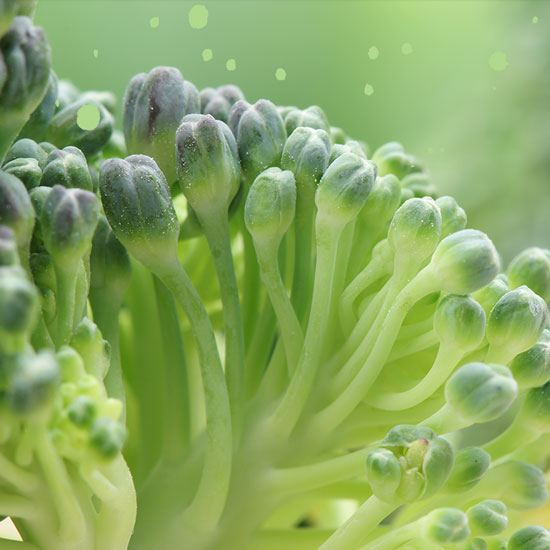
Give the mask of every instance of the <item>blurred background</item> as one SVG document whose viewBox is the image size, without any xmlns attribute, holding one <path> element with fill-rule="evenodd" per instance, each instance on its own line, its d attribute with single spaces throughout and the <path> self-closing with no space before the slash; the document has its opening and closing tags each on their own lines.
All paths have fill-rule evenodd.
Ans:
<svg viewBox="0 0 550 550">
<path fill-rule="evenodd" d="M 232 82 L 240 86 L 250 102 L 266 96 L 277 104 L 305 107 L 314 103 L 324 108 L 332 125 L 343 127 L 349 136 L 367 141 L 372 149 L 389 140 L 401 141 L 409 152 L 423 158 L 441 192 L 454 195 L 469 214 L 469 225 L 483 230 L 492 237 L 506 261 L 529 244 L 550 247 L 550 3 L 542 0 L 500 1 L 318 1 L 231 1 L 39 0 L 36 21 L 45 28 L 53 50 L 54 67 L 60 78 L 69 78 L 81 89 L 112 89 L 120 98 L 131 76 L 159 65 L 173 65 L 200 88 Z"/>
</svg>

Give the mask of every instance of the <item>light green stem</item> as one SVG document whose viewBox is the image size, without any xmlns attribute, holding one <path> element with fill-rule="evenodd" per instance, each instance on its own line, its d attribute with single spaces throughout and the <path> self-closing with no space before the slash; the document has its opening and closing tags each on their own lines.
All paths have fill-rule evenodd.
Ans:
<svg viewBox="0 0 550 550">
<path fill-rule="evenodd" d="M 395 361 L 432 347 L 439 343 L 439 339 L 434 330 L 431 330 L 426 333 L 416 337 L 413 337 L 407 340 L 397 340 L 388 359 L 390 361 Z"/>
<path fill-rule="evenodd" d="M 317 550 L 324 540 L 330 535 L 332 531 L 319 529 L 265 529 L 259 531 L 254 535 L 250 544 L 246 550 Z"/>
<path fill-rule="evenodd" d="M 0 515 L 5 516 L 10 516 L 15 518 L 28 519 L 32 517 L 36 509 L 31 500 L 25 497 L 18 495 L 10 495 L 6 494 L 2 491 L 0 494 Z"/>
<path fill-rule="evenodd" d="M 75 309 L 75 290 L 79 265 L 73 266 L 61 266 L 55 263 L 56 283 L 57 287 L 56 298 L 57 309 L 56 318 L 56 326 L 55 343 L 57 348 L 68 343 L 72 335 Z"/>
<path fill-rule="evenodd" d="M 485 359 L 485 363 L 490 363 L 504 365 L 508 365 L 512 360 L 520 351 L 515 350 L 511 350 L 505 346 L 489 345 L 489 347 Z"/>
<path fill-rule="evenodd" d="M 2 539 L 0 539 L 0 550 L 38 550 L 40 549 L 36 546 L 27 542 Z"/>
<path fill-rule="evenodd" d="M 473 423 L 460 418 L 446 403 L 441 409 L 426 419 L 418 423 L 419 425 L 430 428 L 440 435 L 455 432 L 468 426 Z"/>
</svg>

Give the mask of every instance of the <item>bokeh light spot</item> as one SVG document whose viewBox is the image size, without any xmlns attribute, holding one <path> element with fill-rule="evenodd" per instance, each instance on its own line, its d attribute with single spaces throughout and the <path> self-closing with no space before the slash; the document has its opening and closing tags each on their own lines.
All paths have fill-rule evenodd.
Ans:
<svg viewBox="0 0 550 550">
<path fill-rule="evenodd" d="M 213 56 L 213 52 L 212 49 L 207 48 L 202 51 L 202 60 L 206 62 L 212 60 Z"/>
<path fill-rule="evenodd" d="M 370 84 L 367 83 L 364 88 L 364 93 L 365 95 L 370 96 L 374 93 L 374 87 Z"/>
<path fill-rule="evenodd" d="M 94 58 L 98 58 L 99 52 L 99 50 L 98 49 L 94 49 L 92 53 Z"/>
<path fill-rule="evenodd" d="M 402 54 L 405 55 L 409 55 L 413 52 L 413 48 L 411 44 L 407 42 L 407 43 L 402 44 L 401 49 Z"/>
<path fill-rule="evenodd" d="M 369 59 L 374 60 L 378 58 L 379 56 L 379 51 L 377 47 L 375 46 L 371 46 L 368 51 L 368 55 Z"/>
<path fill-rule="evenodd" d="M 197 4 L 192 7 L 189 12 L 189 23 L 192 28 L 196 29 L 200 29 L 204 28 L 207 24 L 208 20 L 208 10 L 205 6 L 201 4 Z"/>
<path fill-rule="evenodd" d="M 489 66 L 495 71 L 504 71 L 508 66 L 508 62 L 507 57 L 505 53 L 501 51 L 497 51 L 492 54 L 489 59 Z"/>
<path fill-rule="evenodd" d="M 227 60 L 226 65 L 226 69 L 229 71 L 234 71 L 236 68 L 236 60 L 232 58 L 231 58 Z"/>
<path fill-rule="evenodd" d="M 151 28 L 156 28 L 159 26 L 160 22 L 160 21 L 159 17 L 152 17 L 149 22 Z"/>
<path fill-rule="evenodd" d="M 77 125 L 83 130 L 91 130 L 95 129 L 98 125 L 100 120 L 100 114 L 99 110 L 96 105 L 90 104 L 86 104 L 79 108 L 77 115 Z"/>
<path fill-rule="evenodd" d="M 286 74 L 287 76 L 286 70 L 282 68 L 277 68 L 276 72 L 275 70 L 275 75 L 276 79 L 280 81 L 284 81 L 286 78 Z"/>
<path fill-rule="evenodd" d="M 532 18 L 532 22 L 535 24 L 538 23 L 539 19 L 537 16 L 535 16 Z"/>
</svg>

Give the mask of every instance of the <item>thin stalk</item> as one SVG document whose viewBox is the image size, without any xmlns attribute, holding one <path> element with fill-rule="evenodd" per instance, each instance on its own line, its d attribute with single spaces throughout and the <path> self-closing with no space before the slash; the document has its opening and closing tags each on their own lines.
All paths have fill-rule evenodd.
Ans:
<svg viewBox="0 0 550 550">
<path fill-rule="evenodd" d="M 57 348 L 68 343 L 72 335 L 75 307 L 75 290 L 78 273 L 78 266 L 62 266 L 55 264 L 56 283 L 57 287 L 56 298 L 57 309 L 55 343 Z"/>
<path fill-rule="evenodd" d="M 332 532 L 331 530 L 319 529 L 262 529 L 254 535 L 247 549 L 252 550 L 279 550 L 283 549 L 302 550 L 317 550 L 322 543 Z"/>
</svg>

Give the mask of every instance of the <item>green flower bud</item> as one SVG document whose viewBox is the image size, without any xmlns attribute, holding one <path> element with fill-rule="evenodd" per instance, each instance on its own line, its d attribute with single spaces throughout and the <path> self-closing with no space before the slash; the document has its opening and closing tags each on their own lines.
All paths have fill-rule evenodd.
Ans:
<svg viewBox="0 0 550 550">
<path fill-rule="evenodd" d="M 345 144 L 347 140 L 347 137 L 345 133 L 342 128 L 331 126 L 330 129 L 329 133 L 331 140 L 332 144 Z"/>
<path fill-rule="evenodd" d="M 380 160 L 376 161 L 379 175 L 382 176 L 389 174 L 393 174 L 400 179 L 403 179 L 404 177 L 415 169 L 415 161 L 411 156 L 400 152 L 394 152 L 383 156 Z"/>
<path fill-rule="evenodd" d="M 407 200 L 414 198 L 415 198 L 414 192 L 411 189 L 402 187 L 401 189 L 400 204 L 404 204 Z"/>
<path fill-rule="evenodd" d="M 393 217 L 400 204 L 401 186 L 398 179 L 392 175 L 376 178 L 371 191 L 359 215 L 360 219 L 369 224 L 375 224 L 384 227 Z"/>
<path fill-rule="evenodd" d="M 315 196 L 315 201 L 318 211 L 317 215 L 332 225 L 342 228 L 357 215 L 365 203 L 374 182 L 375 176 L 374 166 L 369 162 L 351 153 L 346 153 L 334 161 L 325 172 L 320 181 Z"/>
<path fill-rule="evenodd" d="M 176 252 L 179 230 L 179 225 L 166 180 L 154 160 L 142 155 L 134 155 L 124 159 L 109 159 L 102 164 L 100 171 L 100 188 L 103 206 L 109 223 L 118 240 L 140 261 L 147 265 L 162 264 L 173 259 Z"/>
<path fill-rule="evenodd" d="M 508 550 L 546 550 L 550 549 L 550 531 L 540 526 L 529 526 L 516 531 L 510 538 L 508 544 Z"/>
<path fill-rule="evenodd" d="M 279 244 L 282 238 L 290 226 L 294 218 L 296 199 L 296 186 L 293 173 L 289 171 L 283 171 L 273 166 L 264 171 L 254 180 L 247 197 L 245 205 L 244 217 L 245 223 L 255 242 L 260 243 L 273 242 Z"/>
<path fill-rule="evenodd" d="M 530 348 L 536 343 L 548 322 L 548 309 L 545 301 L 527 287 L 522 286 L 505 294 L 492 309 L 487 321 L 486 338 L 490 345 L 502 348 L 513 350 L 514 355 Z"/>
<path fill-rule="evenodd" d="M 45 94 L 42 100 L 36 109 L 32 113 L 29 119 L 18 135 L 18 139 L 25 138 L 31 138 L 37 140 L 42 140 L 45 136 L 49 125 L 54 116 L 56 109 L 56 103 L 58 92 L 58 80 L 56 74 L 52 71 L 50 71 L 48 86 Z"/>
<path fill-rule="evenodd" d="M 83 361 L 79 354 L 72 348 L 65 345 L 58 351 L 56 355 L 59 366 L 60 367 L 61 379 L 63 383 L 69 382 L 71 383 L 80 384 L 86 374 Z"/>
<path fill-rule="evenodd" d="M 330 127 L 325 112 L 318 106 L 314 105 L 309 107 L 304 110 L 296 109 L 289 112 L 284 119 L 285 127 L 288 135 L 290 135 L 299 127 L 306 127 L 314 129 L 324 130 L 326 132 L 330 132 Z"/>
<path fill-rule="evenodd" d="M 93 90 L 91 91 L 87 91 L 81 94 L 79 99 L 87 103 L 92 103 L 94 102 L 99 103 L 105 107 L 113 116 L 115 113 L 117 102 L 117 96 L 113 92 L 109 91 L 97 91 Z"/>
<path fill-rule="evenodd" d="M 126 428 L 121 423 L 106 417 L 97 417 L 94 421 L 90 430 L 90 443 L 95 450 L 103 457 L 107 459 L 114 458 L 123 448 L 127 435 Z"/>
<path fill-rule="evenodd" d="M 46 153 L 46 159 L 49 154 L 53 151 L 57 149 L 57 147 L 51 143 L 46 141 L 43 141 L 38 144 L 41 149 Z"/>
<path fill-rule="evenodd" d="M 523 285 L 527 286 L 534 292 L 543 298 L 546 302 L 550 302 L 550 250 L 533 247 L 523 251 L 512 260 L 507 272 L 510 282 L 510 287 L 513 289 Z"/>
<path fill-rule="evenodd" d="M 465 353 L 473 351 L 482 343 L 485 331 L 486 317 L 484 310 L 471 296 L 448 294 L 439 301 L 434 316 L 434 329 L 440 341 L 445 344 L 456 347 Z"/>
<path fill-rule="evenodd" d="M 483 308 L 487 316 L 488 316 L 495 305 L 509 290 L 508 286 L 498 275 L 495 279 L 485 286 L 473 293 L 474 298 Z"/>
<path fill-rule="evenodd" d="M 98 199 L 93 193 L 80 189 L 67 189 L 59 185 L 55 185 L 45 201 L 41 215 L 41 228 L 45 245 L 55 264 L 66 266 L 73 266 L 81 259 L 91 246 L 91 241 L 99 218 L 100 206 Z"/>
<path fill-rule="evenodd" d="M 35 220 L 35 213 L 28 193 L 23 183 L 16 177 L 11 174 L 0 172 L 0 225 L 4 225 L 10 227 L 14 233 L 16 241 L 20 254 L 27 254 L 33 231 Z"/>
<path fill-rule="evenodd" d="M 419 198 L 428 197 L 436 198 L 438 194 L 437 188 L 431 181 L 429 175 L 425 172 L 415 172 L 405 176 L 402 181 L 403 188 L 410 189 L 415 197 Z M 463 227 L 459 228 L 463 230 Z"/>
<path fill-rule="evenodd" d="M 421 498 L 427 498 L 437 492 L 446 481 L 452 469 L 454 462 L 454 455 L 451 445 L 444 439 L 439 437 L 430 429 L 416 426 L 400 425 L 392 429 L 377 448 L 370 452 L 367 459 L 367 470 L 373 491 L 376 496 L 386 502 L 412 502 Z M 395 456 L 393 460 L 388 453 L 383 451 L 388 451 Z M 396 463 L 401 470 L 398 477 Z M 383 482 L 386 477 L 387 487 Z"/>
<path fill-rule="evenodd" d="M 302 188 L 309 193 L 314 192 L 321 178 L 328 166 L 331 148 L 330 138 L 325 130 L 302 127 L 298 127 L 292 133 L 287 140 L 282 153 L 281 166 L 284 170 L 289 170 L 294 173 L 299 194 Z"/>
<path fill-rule="evenodd" d="M 253 181 L 258 174 L 270 166 L 279 166 L 283 149 L 287 136 L 283 121 L 275 105 L 267 100 L 260 100 L 253 105 L 251 105 L 245 101 L 239 101 L 234 104 L 231 110 L 228 123 L 236 139 L 244 175 L 249 183 Z"/>
<path fill-rule="evenodd" d="M 474 487 L 482 479 L 489 467 L 491 462 L 491 457 L 487 452 L 480 448 L 476 447 L 468 447 L 460 450 L 456 453 L 455 464 L 445 488 L 453 492 L 464 492 Z"/>
<path fill-rule="evenodd" d="M 228 209 L 240 186 L 241 171 L 235 139 L 227 125 L 211 116 L 194 114 L 184 117 L 176 135 L 176 166 L 179 183 L 186 198 L 199 217 L 213 213 L 217 213 Z"/>
<path fill-rule="evenodd" d="M 440 239 L 441 221 L 441 215 L 439 209 L 433 200 L 429 198 L 418 199 L 414 198 L 405 202 L 396 212 L 390 224 L 388 232 L 388 240 L 396 255 L 407 258 L 414 258 L 420 264 L 433 253 Z"/>
<path fill-rule="evenodd" d="M 346 140 L 345 144 L 333 144 L 331 149 L 330 162 L 331 163 L 337 158 L 343 154 L 349 152 L 353 153 L 363 158 L 367 159 L 367 155 L 363 146 L 360 142 L 353 140 Z"/>
<path fill-rule="evenodd" d="M 210 115 L 217 119 L 227 123 L 229 119 L 229 114 L 233 105 L 238 101 L 245 100 L 243 92 L 236 85 L 224 85 L 219 87 L 215 90 L 212 88 L 200 91 L 201 113 Z"/>
<path fill-rule="evenodd" d="M 109 368 L 110 356 L 110 348 L 108 342 L 104 340 L 100 330 L 89 318 L 85 317 L 78 325 L 74 331 L 71 340 L 70 345 L 82 357 L 86 371 L 94 376 L 99 380 L 103 380 Z"/>
<path fill-rule="evenodd" d="M 86 428 L 90 427 L 97 413 L 97 408 L 93 400 L 88 396 L 84 395 L 80 395 L 74 398 L 67 409 L 68 418 L 77 426 Z"/>
<path fill-rule="evenodd" d="M 17 141 L 11 146 L 6 155 L 5 160 L 6 163 L 15 159 L 22 158 L 32 158 L 36 159 L 40 168 L 42 169 L 46 162 L 48 154 L 40 145 L 31 139 L 25 138 Z"/>
<path fill-rule="evenodd" d="M 539 342 L 531 348 L 515 356 L 510 365 L 510 369 L 520 389 L 535 388 L 544 384 L 550 380 L 550 343 L 546 342 Z"/>
<path fill-rule="evenodd" d="M 473 535 L 480 536 L 493 536 L 501 533 L 508 527 L 507 509 L 505 504 L 497 500 L 485 500 L 467 509 L 468 522 Z"/>
<path fill-rule="evenodd" d="M 430 266 L 435 277 L 441 284 L 441 289 L 448 293 L 459 294 L 468 294 L 488 284 L 498 273 L 500 264 L 498 254 L 491 240 L 483 233 L 476 230 L 466 229 L 449 235 L 440 242 L 433 255 Z"/>
<path fill-rule="evenodd" d="M 130 283 L 131 277 L 131 266 L 128 253 L 115 236 L 108 223 L 105 217 L 100 216 L 99 221 L 92 242 L 92 250 L 90 258 L 91 278 L 90 286 L 92 290 L 97 289 L 101 292 L 105 292 L 108 288 L 111 299 L 117 299 L 121 300 Z"/>
<path fill-rule="evenodd" d="M 404 149 L 403 145 L 398 142 L 389 142 L 384 144 L 377 149 L 373 154 L 372 158 L 373 162 L 377 163 L 381 161 L 385 156 L 395 153 L 404 153 Z"/>
<path fill-rule="evenodd" d="M 299 108 L 296 106 L 277 106 L 277 109 L 283 121 L 285 120 L 289 113 Z"/>
<path fill-rule="evenodd" d="M 11 378 L 7 392 L 7 401 L 12 410 L 20 414 L 27 414 L 35 411 L 50 402 L 55 395 L 55 391 L 59 383 L 59 367 L 54 354 L 46 349 L 35 355 L 19 355 L 16 360 L 16 367 Z"/>
<path fill-rule="evenodd" d="M 123 102 L 123 127 L 128 152 L 132 154 L 144 154 L 152 157 L 165 175 L 170 185 L 176 180 L 176 167 L 174 155 L 176 131 L 185 115 L 200 112 L 200 103 L 198 90 L 192 83 L 185 80 L 178 69 L 171 67 L 156 67 L 147 74 L 141 73 L 133 77 L 126 90 Z"/>
<path fill-rule="evenodd" d="M 19 265 L 19 259 L 15 239 L 15 235 L 12 229 L 6 226 L 0 226 L 0 267 Z"/>
<path fill-rule="evenodd" d="M 42 172 L 36 159 L 32 158 L 18 158 L 8 162 L 3 165 L 2 170 L 15 176 L 22 181 L 26 189 L 30 191 L 31 189 L 39 186 L 42 175 Z"/>
<path fill-rule="evenodd" d="M 103 148 L 101 152 L 103 159 L 114 158 L 116 157 L 121 158 L 126 157 L 127 155 L 126 145 L 124 135 L 120 130 L 114 130 L 110 137 L 108 141 Z"/>
<path fill-rule="evenodd" d="M 77 147 L 88 157 L 92 156 L 100 151 L 110 138 L 114 127 L 114 120 L 112 115 L 101 103 L 79 99 L 57 112 L 52 120 L 46 138 L 59 148 L 63 148 L 70 145 Z M 99 116 L 99 120 L 96 126 L 90 129 L 81 127 L 79 123 L 79 113 L 82 108 L 89 108 L 91 107 L 96 109 Z"/>
<path fill-rule="evenodd" d="M 60 150 L 56 150 L 49 154 L 43 170 L 41 185 L 51 187 L 55 185 L 61 185 L 67 188 L 78 188 L 90 191 L 93 189 L 92 182 L 86 158 L 82 152 L 76 147 L 69 146 Z"/>
<path fill-rule="evenodd" d="M 57 111 L 63 110 L 66 107 L 78 99 L 80 95 L 80 91 L 71 81 L 64 79 L 58 81 Z"/>
<path fill-rule="evenodd" d="M 539 433 L 550 433 L 550 382 L 548 382 L 539 387 L 531 388 L 527 393 L 520 413 L 523 420 L 530 430 L 534 430 Z"/>
<path fill-rule="evenodd" d="M 430 541 L 439 544 L 451 544 L 461 542 L 467 539 L 470 535 L 470 531 L 466 514 L 460 510 L 452 508 L 440 508 L 429 513 L 422 521 L 422 537 Z"/>
<path fill-rule="evenodd" d="M 56 278 L 55 271 L 51 257 L 48 253 L 44 252 L 39 253 L 32 253 L 30 259 L 30 264 L 31 270 L 35 284 L 42 290 L 45 289 L 56 290 Z"/>
<path fill-rule="evenodd" d="M 442 218 L 441 227 L 441 238 L 445 238 L 449 235 L 462 230 L 466 227 L 467 221 L 467 217 L 465 212 L 457 203 L 454 198 L 447 196 L 442 196 L 435 201 L 440 209 Z"/>
<path fill-rule="evenodd" d="M 449 379 L 445 387 L 445 395 L 447 404 L 458 417 L 470 424 L 490 421 L 502 415 L 516 399 L 518 392 L 518 387 L 508 368 L 500 365 L 477 363 L 473 362 L 460 367 Z"/>
<path fill-rule="evenodd" d="M 32 206 L 34 210 L 36 222 L 35 221 L 34 236 L 36 239 L 43 240 L 43 234 L 41 224 L 41 217 L 43 209 L 48 197 L 53 189 L 49 187 L 43 187 L 39 186 L 31 190 L 29 194 Z"/>
</svg>

